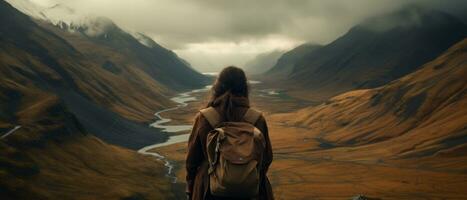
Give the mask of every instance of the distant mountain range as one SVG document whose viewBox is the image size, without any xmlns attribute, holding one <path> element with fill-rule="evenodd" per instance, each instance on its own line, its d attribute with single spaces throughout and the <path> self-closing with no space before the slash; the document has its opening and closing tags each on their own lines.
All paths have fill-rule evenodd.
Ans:
<svg viewBox="0 0 467 200">
<path fill-rule="evenodd" d="M 439 11 L 424 9 L 413 6 L 388 14 L 372 18 L 353 27 L 345 34 L 331 43 L 321 47 L 314 46 L 308 47 L 301 47 L 299 52 L 296 48 L 285 55 L 296 57 L 289 63 L 279 63 L 265 74 L 274 75 L 271 79 L 286 79 L 284 84 L 292 88 L 300 88 L 307 92 L 297 92 L 297 94 L 306 93 L 312 99 L 324 100 L 339 93 L 359 88 L 371 88 L 381 86 L 416 70 L 423 64 L 433 59 L 452 45 L 465 37 L 467 33 L 467 26 L 455 17 Z"/>
</svg>

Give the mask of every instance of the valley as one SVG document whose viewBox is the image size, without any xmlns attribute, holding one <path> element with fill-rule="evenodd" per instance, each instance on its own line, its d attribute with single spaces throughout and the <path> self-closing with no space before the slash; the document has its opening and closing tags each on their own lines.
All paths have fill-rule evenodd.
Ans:
<svg viewBox="0 0 467 200">
<path fill-rule="evenodd" d="M 257 89 L 253 94 L 253 103 L 265 112 L 269 127 L 274 153 L 274 160 L 269 172 L 269 177 L 273 185 L 274 192 L 276 199 L 348 199 L 359 194 L 378 199 L 412 199 L 465 198 L 467 194 L 462 188 L 467 185 L 467 175 L 449 170 L 435 170 L 428 168 L 424 169 L 419 166 L 423 164 L 410 161 L 378 161 L 379 157 L 366 155 L 372 153 L 367 150 L 351 150 L 347 148 L 330 148 L 320 141 L 318 136 L 313 134 L 310 129 L 302 126 L 288 124 L 288 120 L 284 120 L 283 115 L 288 115 L 287 118 L 294 118 L 293 113 L 284 113 L 278 114 L 273 108 L 269 103 L 273 103 L 277 107 L 287 107 L 288 102 L 281 102 L 275 97 L 260 97 Z M 183 183 L 185 178 L 184 163 L 186 148 L 186 142 L 159 147 L 151 150 L 164 156 L 173 162 L 178 182 Z M 198 101 L 190 102 L 189 106 L 179 110 L 165 113 L 165 117 L 178 116 L 177 112 L 189 113 L 182 123 L 190 122 L 197 110 L 202 104 Z M 184 185 L 179 183 L 178 189 L 179 193 L 183 193 Z M 465 165 L 465 161 L 459 160 L 457 166 Z"/>
<path fill-rule="evenodd" d="M 193 55 L 214 52 L 230 62 L 237 59 L 229 48 L 238 44 L 241 52 L 236 56 L 253 58 L 241 66 L 247 73 L 251 106 L 261 110 L 267 121 L 275 158 L 268 172 L 276 199 L 356 199 L 361 194 L 367 199 L 467 199 L 467 59 L 467 24 L 452 13 L 421 6 L 410 5 L 356 22 L 338 37 L 322 44 L 300 40 L 292 41 L 266 34 L 264 43 L 249 49 L 241 37 L 225 43 L 214 37 L 206 40 L 214 43 L 205 47 L 195 42 L 197 37 L 184 33 L 168 40 L 146 28 L 148 34 L 129 29 L 107 17 L 80 15 L 78 11 L 61 4 L 45 7 L 28 0 L 0 0 L 0 135 L 0 199 L 113 199 L 124 200 L 185 199 L 185 166 L 186 146 L 193 120 L 198 111 L 205 107 L 211 94 L 211 86 L 219 73 L 202 73 L 176 53 L 189 49 Z M 175 46 L 176 50 L 167 49 L 164 42 L 185 41 Z M 286 49 L 272 49 L 274 45 L 290 46 L 295 43 L 299 45 Z M 235 27 L 242 30 L 252 28 L 248 25 Z M 225 44 L 227 49 L 215 49 Z M 171 31 L 183 28 L 177 25 Z M 160 45 L 154 38 L 161 39 Z"/>
<path fill-rule="evenodd" d="M 89 26 L 74 26 L 76 32 L 71 32 L 64 27 L 28 16 L 18 11 L 6 1 L 0 1 L 0 20 L 4 26 L 0 28 L 0 182 L 0 199 L 175 199 L 170 180 L 165 175 L 166 169 L 163 161 L 139 154 L 136 150 L 148 145 L 167 140 L 168 136 L 159 130 L 148 126 L 149 121 L 153 119 L 154 110 L 177 105 L 168 98 L 179 91 L 206 85 L 208 79 L 190 67 L 175 54 L 147 38 L 144 44 L 109 20 L 102 18 L 94 18 L 95 28 L 102 28 L 103 32 L 96 35 L 89 35 Z M 184 74 L 183 78 L 166 78 L 173 72 Z"/>
<path fill-rule="evenodd" d="M 269 172 L 276 199 L 348 199 L 359 194 L 376 199 L 462 199 L 467 197 L 464 189 L 467 185 L 465 143 L 443 143 L 443 141 L 453 141 L 460 137 L 465 138 L 466 115 L 462 109 L 466 102 L 465 92 L 467 85 L 465 80 L 457 85 L 445 85 L 443 94 L 436 92 L 437 98 L 426 98 L 445 102 L 439 109 L 434 101 L 425 105 L 420 102 L 419 109 L 409 111 L 411 115 L 418 115 L 422 112 L 431 112 L 434 118 L 441 115 L 447 120 L 443 122 L 443 131 L 434 132 L 437 128 L 423 122 L 410 120 L 413 116 L 397 116 L 398 112 L 409 114 L 405 111 L 397 111 L 394 119 L 392 112 L 371 110 L 379 104 L 370 98 L 373 94 L 387 95 L 386 91 L 394 91 L 390 88 L 412 85 L 414 91 L 420 92 L 425 91 L 428 96 L 438 90 L 429 85 L 435 85 L 434 80 L 440 81 L 439 86 L 467 75 L 465 64 L 467 41 L 463 40 L 437 59 L 423 66 L 422 69 L 384 87 L 370 90 L 357 90 L 339 95 L 322 104 L 317 105 L 311 101 L 306 102 L 290 96 L 285 98 L 274 93 L 266 94 L 268 83 L 252 85 L 252 104 L 263 111 L 268 122 L 274 153 L 274 160 Z M 185 176 L 184 163 L 187 143 L 183 142 L 153 149 L 160 154 L 175 162 L 175 170 L 178 180 L 183 182 Z M 177 118 L 173 123 L 188 124 L 205 101 L 190 101 L 188 106 L 161 114 L 168 118 Z M 457 107 L 457 111 L 450 111 L 452 116 L 443 115 L 444 110 L 450 110 Z M 380 139 L 372 137 L 368 131 L 377 132 Z M 412 96 L 408 90 L 401 98 L 406 95 Z M 454 98 L 458 101 L 441 100 Z M 385 109 L 399 109 L 392 106 Z M 201 97 L 208 94 L 198 93 Z M 401 109 L 413 109 L 408 106 Z M 314 115 L 320 116 L 314 121 Z M 181 193 L 184 187 L 178 187 Z M 435 120 L 428 117 L 424 120 Z M 391 120 L 399 121 L 392 124 Z M 345 113 L 352 113 L 348 117 Z M 425 85 L 428 80 L 431 84 Z M 387 100 L 382 102 L 391 103 Z"/>
</svg>

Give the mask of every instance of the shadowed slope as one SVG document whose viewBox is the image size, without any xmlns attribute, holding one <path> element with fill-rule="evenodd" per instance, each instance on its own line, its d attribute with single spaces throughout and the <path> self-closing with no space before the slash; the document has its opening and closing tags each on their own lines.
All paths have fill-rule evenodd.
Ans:
<svg viewBox="0 0 467 200">
<path fill-rule="evenodd" d="M 451 46 L 467 36 L 467 26 L 454 17 L 445 13 L 433 10 L 428 10 L 416 7 L 408 7 L 397 12 L 373 18 L 353 27 L 344 35 L 331 43 L 305 55 L 295 63 L 289 74 L 279 74 L 283 77 L 287 77 L 287 83 L 293 92 L 294 96 L 299 96 L 316 100 L 325 100 L 333 96 L 352 89 L 373 88 L 383 85 L 414 71 L 427 62 L 435 58 Z"/>
<path fill-rule="evenodd" d="M 1 84 L 8 84 L 40 90 L 57 95 L 89 132 L 108 142 L 135 149 L 164 140 L 167 136 L 143 124 L 153 119 L 155 110 L 174 105 L 166 96 L 173 94 L 169 90 L 195 87 L 203 84 L 204 77 L 185 65 L 178 63 L 176 56 L 168 51 L 154 44 L 150 47 L 144 46 L 135 39 L 122 31 L 115 26 L 111 26 L 112 38 L 89 37 L 80 33 L 70 33 L 42 22 L 35 22 L 6 3 L 1 0 L 0 5 L 0 21 L 4 22 L 0 29 L 0 76 L 2 80 Z M 10 117 L 17 112 L 16 108 L 7 106 L 21 100 L 19 96 L 15 96 L 13 88 L 10 102 L 6 106 Z M 150 56 L 151 63 L 139 60 L 138 56 Z M 134 53 L 128 53 L 117 49 L 137 48 Z M 173 76 L 170 72 L 180 73 L 184 76 Z M 183 81 L 195 81 L 195 85 Z M 159 75 L 164 75 L 164 79 L 159 80 Z M 179 78 L 170 81 L 171 77 Z M 12 124 L 15 119 L 9 119 Z M 158 53 L 153 51 L 162 51 Z"/>
<path fill-rule="evenodd" d="M 288 76 L 292 73 L 296 63 L 306 55 L 322 47 L 321 45 L 311 44 L 303 44 L 287 52 L 280 56 L 279 58 L 272 68 L 265 72 L 266 75 L 275 75 L 275 78 L 283 79 L 287 79 Z"/>
<path fill-rule="evenodd" d="M 121 29 L 109 19 L 102 17 L 90 19 L 87 23 L 78 25 L 72 24 L 68 27 L 57 26 L 53 27 L 44 24 L 44 27 L 56 33 L 68 41 L 82 53 L 97 63 L 105 63 L 110 57 L 117 62 L 120 67 L 131 66 L 144 72 L 152 78 L 169 88 L 177 90 L 191 88 L 198 88 L 203 86 L 207 83 L 208 79 L 204 76 L 193 69 L 184 60 L 180 58 L 173 52 L 161 46 L 151 39 L 143 34 L 139 33 L 134 36 Z M 63 31 L 56 31 L 59 27 Z M 100 31 L 94 33 L 96 29 Z"/>
<path fill-rule="evenodd" d="M 21 103 L 17 104 L 18 112 L 14 117 L 16 124 L 11 124 L 0 119 L 1 134 L 13 126 L 21 123 L 21 127 L 9 135 L 0 139 L 0 199 L 6 199 L 118 199 L 129 198 L 152 199 L 166 199 L 171 198 L 169 180 L 164 178 L 165 170 L 163 164 L 152 159 L 122 148 L 106 144 L 85 131 L 74 115 L 70 113 L 57 97 L 32 89 L 19 86 L 15 88 L 15 94 L 23 97 Z M 0 88 L 0 92 L 12 91 L 14 84 L 9 88 Z M 9 97 L 1 95 L 1 100 Z"/>
</svg>

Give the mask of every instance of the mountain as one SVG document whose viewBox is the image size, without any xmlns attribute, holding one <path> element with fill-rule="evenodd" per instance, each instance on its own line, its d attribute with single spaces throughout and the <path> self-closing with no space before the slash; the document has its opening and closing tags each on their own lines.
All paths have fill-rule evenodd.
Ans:
<svg viewBox="0 0 467 200">
<path fill-rule="evenodd" d="M 164 48 L 158 44 L 153 40 L 149 37 L 139 32 L 134 33 L 130 34 L 142 44 L 150 48 Z"/>
<path fill-rule="evenodd" d="M 146 125 L 152 119 L 155 111 L 175 105 L 167 96 L 172 95 L 174 90 L 178 90 L 204 86 L 207 82 L 206 78 L 189 67 L 172 52 L 157 45 L 154 41 L 151 47 L 145 46 L 129 34 L 123 31 L 110 21 L 99 17 L 91 23 L 79 26 L 71 24 L 65 29 L 63 24 L 59 26 L 45 21 L 34 20 L 18 11 L 3 1 L 0 7 L 0 21 L 4 24 L 0 29 L 0 35 L 1 79 L 11 83 L 25 87 L 33 88 L 57 95 L 70 112 L 74 114 L 83 125 L 87 131 L 109 143 L 135 149 L 164 140 L 167 136 Z M 6 108 L 14 115 L 17 111 L 12 108 Z M 4 119 L 16 125 L 11 119 Z M 19 101 L 20 99 L 11 99 L 11 101 Z"/>
<path fill-rule="evenodd" d="M 32 0 L 7 0 L 8 3 L 25 14 L 32 17 L 32 18 L 50 22 L 54 24 L 59 24 L 64 22 L 69 24 L 69 23 L 78 21 L 82 18 L 82 14 L 77 12 L 77 11 L 62 4 L 58 3 L 54 3 L 54 1 L 39 2 Z"/>
<path fill-rule="evenodd" d="M 273 65 L 274 66 L 265 73 L 268 75 L 277 75 L 280 79 L 282 75 L 283 76 L 285 76 L 281 78 L 286 78 L 288 74 L 290 74 L 293 70 L 295 63 L 299 60 L 305 55 L 314 51 L 322 47 L 321 45 L 305 43 L 287 52 L 286 52 L 278 58 L 277 62 Z"/>
<path fill-rule="evenodd" d="M 319 99 L 323 100 L 340 93 L 358 88 L 372 88 L 381 86 L 416 70 L 423 64 L 435 58 L 441 53 L 451 46 L 465 37 L 467 33 L 467 26 L 452 16 L 442 12 L 414 7 L 408 7 L 393 13 L 372 18 L 352 28 L 345 34 L 336 40 L 315 51 L 306 54 L 293 65 L 293 69 L 279 75 L 286 78 L 290 87 L 305 89 L 308 96 L 319 95 Z"/>
<path fill-rule="evenodd" d="M 377 199 L 417 199 L 421 197 L 425 199 L 465 199 L 467 195 L 466 191 L 467 163 L 467 90 L 467 38 L 452 47 L 432 61 L 422 66 L 418 70 L 379 88 L 355 90 L 341 94 L 319 105 L 306 108 L 294 112 L 270 115 L 268 119 L 271 130 L 276 130 L 270 136 L 274 146 L 275 161 L 269 173 L 271 182 L 275 183 L 274 187 L 275 195 L 293 199 L 321 198 L 326 199 L 346 199 L 359 193 Z"/>
<path fill-rule="evenodd" d="M 81 39 L 89 41 L 99 46 L 105 46 L 114 51 L 125 55 L 126 59 L 132 59 L 133 62 L 139 62 L 137 66 L 155 79 L 170 87 L 177 90 L 191 88 L 202 87 L 206 82 L 206 78 L 190 67 L 189 63 L 179 57 L 171 51 L 159 45 L 149 37 L 139 32 L 134 33 L 130 33 L 120 28 L 110 19 L 103 17 L 93 16 L 81 13 L 63 4 L 58 3 L 48 7 L 40 5 L 30 0 L 19 0 L 15 1 L 10 1 L 12 5 L 34 19 L 39 20 L 39 25 L 63 37 L 64 32 L 72 33 L 76 36 L 81 35 Z M 110 57 L 102 52 L 88 52 L 95 49 L 82 49 L 95 57 L 99 56 L 104 57 Z M 65 31 L 59 33 L 54 28 L 50 28 L 50 23 Z M 181 76 L 172 76 L 173 72 Z M 73 43 L 74 41 L 67 40 L 67 42 Z M 75 46 L 84 41 L 79 41 Z"/>
<path fill-rule="evenodd" d="M 318 106 L 303 109 L 294 114 L 293 123 L 305 127 L 316 135 L 322 143 L 330 147 L 359 147 L 371 157 L 387 157 L 403 159 L 423 159 L 428 158 L 445 160 L 445 165 L 467 155 L 467 111 L 465 107 L 467 103 L 467 72 L 466 62 L 467 58 L 467 38 L 452 47 L 439 57 L 424 65 L 418 70 L 379 88 L 356 90 L 339 95 Z"/>
<path fill-rule="evenodd" d="M 247 73 L 252 74 L 260 74 L 265 72 L 272 68 L 276 63 L 278 59 L 283 53 L 284 52 L 280 51 L 276 50 L 277 51 L 273 51 L 259 54 L 252 59 L 248 61 L 247 62 L 244 67 L 244 69 Z"/>
<path fill-rule="evenodd" d="M 86 23 L 76 25 L 72 23 L 66 30 L 72 29 L 79 33 L 82 39 L 89 41 L 100 46 L 104 46 L 110 48 L 114 52 L 123 54 L 127 59 L 139 64 L 136 66 L 156 80 L 172 89 L 179 90 L 189 88 L 197 88 L 207 85 L 207 78 L 193 69 L 183 60 L 179 58 L 176 54 L 169 50 L 164 48 L 145 35 L 137 32 L 137 38 L 121 29 L 109 19 L 101 17 L 88 19 Z M 97 56 L 108 57 L 107 54 L 101 54 L 93 52 L 94 48 L 88 48 L 81 50 L 88 52 Z M 61 35 L 65 38 L 68 30 L 57 34 Z M 77 47 L 82 47 L 72 41 Z"/>
<path fill-rule="evenodd" d="M 172 187 L 169 179 L 165 178 L 166 169 L 163 163 L 152 158 L 141 155 L 127 148 L 135 149 L 164 140 L 168 137 L 143 123 L 153 118 L 154 110 L 174 105 L 165 95 L 170 95 L 169 86 L 159 81 L 144 71 L 145 66 L 140 66 L 121 53 L 94 41 L 97 38 L 91 38 L 80 33 L 69 33 L 45 21 L 34 21 L 28 16 L 21 13 L 4 1 L 0 2 L 0 86 L 0 199 L 7 199 L 162 199 L 174 198 L 171 193 Z M 83 46 L 94 48 L 93 55 L 85 52 Z"/>
<path fill-rule="evenodd" d="M 84 23 L 51 22 L 47 20 L 47 16 L 43 19 L 32 18 L 20 12 L 4 1 L 0 1 L 0 106 L 0 199 L 174 199 L 173 185 L 166 175 L 167 170 L 163 162 L 149 156 L 142 155 L 134 151 L 142 147 L 167 140 L 168 136 L 160 131 L 147 125 L 154 117 L 154 112 L 175 105 L 169 98 L 177 91 L 204 86 L 207 78 L 192 69 L 189 64 L 170 51 L 162 47 L 148 37 L 141 34 L 137 36 L 127 33 L 106 18 L 93 18 Z"/>
</svg>

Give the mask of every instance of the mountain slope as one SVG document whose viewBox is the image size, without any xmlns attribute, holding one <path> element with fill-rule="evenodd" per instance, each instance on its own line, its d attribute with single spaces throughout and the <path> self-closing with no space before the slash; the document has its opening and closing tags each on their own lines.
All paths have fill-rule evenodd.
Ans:
<svg viewBox="0 0 467 200">
<path fill-rule="evenodd" d="M 10 117 L 15 119 L 15 124 L 5 121 L 3 115 L 0 121 L 0 132 L 2 136 L 0 140 L 0 199 L 88 199 L 92 198 L 107 199 L 141 198 L 152 199 L 163 199 L 174 198 L 170 194 L 171 187 L 169 180 L 164 178 L 165 169 L 162 163 L 141 155 L 129 150 L 107 144 L 86 132 L 73 114 L 69 112 L 57 96 L 45 93 L 39 90 L 16 85 L 12 82 L 5 84 L 3 79 L 0 87 L 1 113 L 4 114 L 5 102 L 12 103 L 11 98 L 22 97 L 20 102 L 13 105 L 19 108 L 17 114 Z M 20 128 L 5 137 L 4 133 L 17 124 L 21 124 Z"/>
<path fill-rule="evenodd" d="M 58 3 L 52 6 L 47 7 L 29 0 L 19 0 L 15 1 L 10 1 L 12 5 L 33 18 L 43 22 L 48 25 L 53 24 L 57 27 L 67 32 L 82 36 L 81 39 L 90 41 L 98 46 L 104 46 L 110 49 L 115 53 L 123 54 L 125 58 L 133 63 L 138 62 L 136 67 L 142 70 L 158 81 L 173 89 L 182 89 L 205 86 L 206 78 L 191 68 L 186 62 L 171 51 L 159 45 L 149 37 L 141 33 L 130 33 L 123 30 L 108 18 L 90 16 L 87 14 L 81 13 L 63 4 Z M 95 52 L 93 48 L 80 50 L 81 52 L 90 54 L 99 57 L 106 57 L 110 56 L 99 52 Z M 173 76 L 174 73 L 180 76 Z M 43 27 L 49 29 L 47 25 Z M 61 35 L 60 32 L 55 34 Z M 49 30 L 55 31 L 53 28 Z"/>
<path fill-rule="evenodd" d="M 296 63 L 291 73 L 281 76 L 288 76 L 287 80 L 291 87 L 303 88 L 311 97 L 319 94 L 318 99 L 324 100 L 334 95 L 357 88 L 371 88 L 383 85 L 414 71 L 423 64 L 435 58 L 452 45 L 464 38 L 467 34 L 467 26 L 457 19 L 447 14 L 438 11 L 422 9 L 417 7 L 408 7 L 397 12 L 373 18 L 354 27 L 344 35 L 333 42 L 317 50 L 307 54 Z"/>
<path fill-rule="evenodd" d="M 266 72 L 267 75 L 277 75 L 278 78 L 285 79 L 288 75 L 292 73 L 294 66 L 303 56 L 308 54 L 320 48 L 321 46 L 322 45 L 310 44 L 303 44 L 281 55 L 275 64 L 271 69 Z"/>
<path fill-rule="evenodd" d="M 0 84 L 10 83 L 24 87 L 28 87 L 57 95 L 63 103 L 78 119 L 89 132 L 107 142 L 135 149 L 164 140 L 167 136 L 144 124 L 153 119 L 153 113 L 157 110 L 174 105 L 167 96 L 173 94 L 172 90 L 193 87 L 197 86 L 189 84 L 195 79 L 198 85 L 203 84 L 204 77 L 185 65 L 181 66 L 169 65 L 176 57 L 168 51 L 158 47 L 153 49 L 143 45 L 129 35 L 118 29 L 114 30 L 117 36 L 110 41 L 89 36 L 80 32 L 72 33 L 41 21 L 33 21 L 27 16 L 17 11 L 3 0 L 0 4 L 0 21 L 5 25 L 0 27 L 0 78 L 5 81 Z M 149 58 L 153 66 L 136 59 L 136 55 L 117 50 L 112 46 L 114 39 L 144 51 L 148 57 L 157 55 L 152 51 L 161 51 L 160 56 L 167 54 L 172 56 L 158 64 L 158 58 Z M 184 80 L 179 79 L 168 80 L 180 70 Z M 13 115 L 17 113 L 17 108 L 12 107 L 9 112 Z M 164 79 L 158 80 L 158 75 L 166 75 Z M 164 65 L 166 68 L 157 68 L 156 64 Z M 195 78 L 191 79 L 190 73 L 194 73 Z M 19 101 L 18 97 L 9 101 Z M 13 125 L 15 119 L 9 119 Z"/>
<path fill-rule="evenodd" d="M 148 37 L 140 33 L 137 38 L 121 29 L 110 20 L 105 18 L 91 18 L 85 23 L 76 25 L 71 23 L 70 27 L 80 33 L 81 39 L 86 39 L 99 46 L 104 46 L 109 48 L 114 52 L 125 56 L 128 62 L 137 63 L 136 67 L 140 69 L 152 77 L 152 78 L 173 89 L 181 89 L 202 87 L 207 83 L 207 79 L 201 74 L 197 72 L 188 65 L 173 52 L 159 45 Z M 96 56 L 108 57 L 108 54 L 94 54 L 94 48 L 79 49 L 85 53 Z M 72 43 L 78 47 L 83 47 L 78 43 Z M 148 46 L 141 42 L 142 39 Z"/>
<path fill-rule="evenodd" d="M 466 156 L 467 120 L 467 78 L 467 39 L 464 39 L 436 59 L 422 66 L 420 70 L 405 76 L 385 86 L 376 89 L 351 91 L 337 96 L 318 106 L 308 108 L 298 111 L 295 115 L 293 123 L 306 127 L 314 133 L 321 142 L 333 147 L 364 146 L 367 156 L 381 157 L 412 158 L 439 156 Z"/>
<path fill-rule="evenodd" d="M 163 163 L 124 148 L 110 145 L 105 142 L 135 149 L 164 140 L 167 136 L 136 121 L 146 121 L 151 118 L 153 110 L 173 104 L 163 94 L 170 94 L 164 85 L 153 78 L 142 70 L 130 65 L 114 65 L 111 61 L 117 58 L 107 58 L 107 62 L 100 63 L 86 55 L 66 40 L 48 29 L 41 26 L 3 1 L 0 2 L 0 72 L 0 199 L 7 199 L 168 199 L 172 198 L 170 180 L 164 178 L 166 170 Z"/>
<path fill-rule="evenodd" d="M 466 199 L 467 174 L 467 95 L 467 40 L 466 38 L 434 60 L 424 65 L 417 71 L 379 88 L 356 90 L 339 95 L 318 106 L 306 108 L 292 113 L 269 115 L 270 137 L 275 149 L 275 160 L 271 166 L 269 179 L 273 182 L 275 195 L 285 199 L 308 199 L 312 198 L 333 199 L 344 199 L 360 194 L 377 199 Z"/>
</svg>

